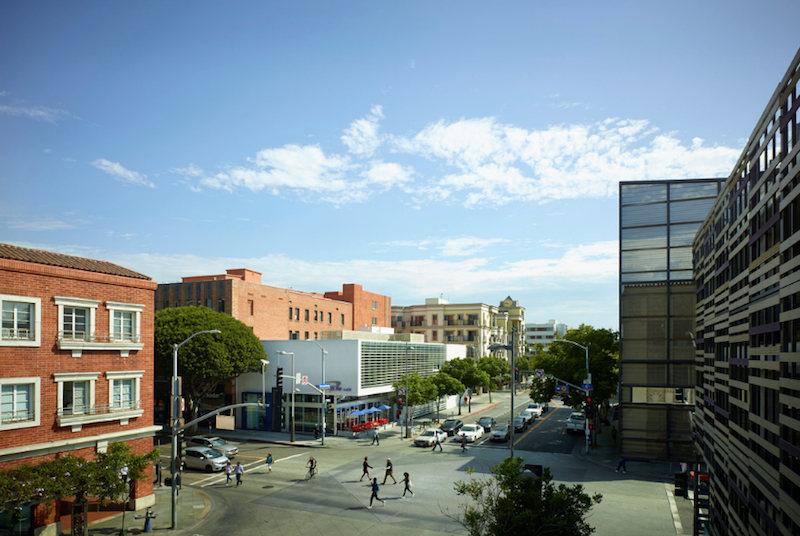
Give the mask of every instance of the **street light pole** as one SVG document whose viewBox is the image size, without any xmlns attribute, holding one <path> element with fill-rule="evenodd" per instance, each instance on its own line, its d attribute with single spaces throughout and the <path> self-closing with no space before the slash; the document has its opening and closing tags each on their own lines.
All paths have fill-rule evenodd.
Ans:
<svg viewBox="0 0 800 536">
<path fill-rule="evenodd" d="M 296 386 L 295 363 L 294 354 L 293 352 L 277 351 L 278 354 L 285 355 L 291 355 L 292 365 L 292 384 L 291 403 L 290 426 L 290 442 L 294 443 L 295 439 L 295 394 Z"/>
<path fill-rule="evenodd" d="M 514 342 L 515 328 L 512 328 L 512 341 L 510 345 L 490 345 L 488 349 L 490 352 L 501 349 L 510 350 L 511 356 L 511 404 L 509 428 L 510 434 L 510 451 L 512 460 L 514 456 L 514 423 L 513 421 L 514 417 L 513 413 L 515 408 L 514 403 L 515 379 L 514 371 L 515 367 L 515 359 Z"/>
<path fill-rule="evenodd" d="M 589 351 L 588 346 L 584 346 L 574 341 L 567 339 L 557 339 L 553 342 L 566 342 L 572 344 L 585 350 L 585 358 L 586 376 L 585 383 L 590 384 L 591 382 L 591 374 L 589 370 L 589 363 L 588 359 L 589 355 Z M 586 435 L 585 445 L 587 456 L 589 452 L 589 443 L 590 433 L 588 419 L 586 421 L 585 437 Z"/>
<path fill-rule="evenodd" d="M 322 425 L 322 446 L 326 445 L 325 444 L 326 420 L 325 395 L 321 393 Z M 321 383 L 325 383 L 325 355 L 329 354 L 324 348 L 324 347 L 314 340 L 309 340 L 320 348 L 322 353 L 322 370 Z"/>
<path fill-rule="evenodd" d="M 406 392 L 404 397 L 404 401 L 405 433 L 405 438 L 408 439 L 409 438 L 408 413 L 408 407 L 409 385 L 409 345 L 406 341 L 405 361 L 406 367 L 406 372 L 405 376 L 406 382 Z"/>
<path fill-rule="evenodd" d="M 267 409 L 266 409 L 265 386 L 265 370 L 270 361 L 261 359 L 262 367 L 262 398 L 261 402 L 264 406 L 265 412 L 265 418 L 264 422 L 266 427 L 266 413 Z"/>
<path fill-rule="evenodd" d="M 172 390 L 171 453 L 171 504 L 172 508 L 171 515 L 171 529 L 177 529 L 177 478 L 180 467 L 177 454 L 178 448 L 177 440 L 178 436 L 178 429 L 180 421 L 180 414 L 178 368 L 178 362 L 177 357 L 179 348 L 197 335 L 207 333 L 216 334 L 221 333 L 218 329 L 201 331 L 194 333 L 182 342 L 173 344 L 173 367 Z"/>
</svg>

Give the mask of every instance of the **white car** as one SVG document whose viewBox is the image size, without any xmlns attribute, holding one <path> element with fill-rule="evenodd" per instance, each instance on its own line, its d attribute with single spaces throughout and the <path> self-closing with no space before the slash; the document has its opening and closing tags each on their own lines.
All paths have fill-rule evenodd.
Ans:
<svg viewBox="0 0 800 536">
<path fill-rule="evenodd" d="M 543 406 L 542 404 L 533 402 L 534 403 L 529 403 L 527 409 L 532 411 L 535 415 L 537 417 L 541 417 L 541 416 L 543 412 Z"/>
<path fill-rule="evenodd" d="M 460 442 L 462 436 L 466 437 L 466 441 L 470 443 L 474 442 L 483 437 L 484 433 L 483 429 L 480 425 L 474 424 L 465 424 L 462 428 L 456 435 L 457 436 L 453 439 Z"/>
<path fill-rule="evenodd" d="M 195 446 L 197 447 L 189 447 L 185 449 L 185 464 L 187 468 L 191 468 L 203 470 L 210 472 L 222 470 L 230 460 L 218 452 L 210 448 Z"/>
<path fill-rule="evenodd" d="M 428 429 L 421 434 L 415 438 L 414 442 L 415 446 L 431 447 L 435 444 L 437 436 L 440 442 L 446 441 L 447 437 L 446 433 L 439 429 Z"/>
<path fill-rule="evenodd" d="M 527 409 L 520 412 L 519 417 L 521 417 L 525 419 L 527 424 L 529 424 L 533 422 L 536 418 L 537 417 L 536 413 L 529 409 Z"/>
</svg>

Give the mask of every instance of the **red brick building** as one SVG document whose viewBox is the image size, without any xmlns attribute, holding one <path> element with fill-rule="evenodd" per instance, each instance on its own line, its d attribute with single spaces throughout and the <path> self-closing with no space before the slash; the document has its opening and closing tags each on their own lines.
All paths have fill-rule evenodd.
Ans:
<svg viewBox="0 0 800 536">
<path fill-rule="evenodd" d="M 364 325 L 390 327 L 391 298 L 362 290 L 361 285 L 345 284 L 341 292 L 312 293 L 269 286 L 261 283 L 261 273 L 246 269 L 234 269 L 220 275 L 184 277 L 181 283 L 158 285 L 156 296 L 156 309 L 186 306 L 204 306 L 230 315 L 246 324 L 261 340 L 294 339 L 319 339 L 323 330 L 354 330 Z"/>
<path fill-rule="evenodd" d="M 149 277 L 107 262 L 0 244 L 0 308 L 2 312 L 0 336 L 0 470 L 36 463 L 68 453 L 89 459 L 113 442 L 125 441 L 138 455 L 152 451 L 154 434 L 160 427 L 153 426 L 153 296 L 157 285 Z M 44 503 L 31 508 L 36 534 L 60 534 L 57 503 L 48 507 Z M 154 503 L 152 478 L 134 484 L 132 496 L 136 509 Z"/>
</svg>

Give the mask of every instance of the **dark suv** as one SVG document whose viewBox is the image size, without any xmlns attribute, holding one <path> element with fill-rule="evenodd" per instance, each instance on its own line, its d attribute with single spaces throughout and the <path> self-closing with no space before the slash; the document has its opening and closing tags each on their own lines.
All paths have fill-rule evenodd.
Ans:
<svg viewBox="0 0 800 536">
<path fill-rule="evenodd" d="M 455 435 L 462 428 L 464 423 L 460 420 L 456 419 L 449 419 L 444 422 L 440 428 L 445 433 L 449 436 Z"/>
</svg>

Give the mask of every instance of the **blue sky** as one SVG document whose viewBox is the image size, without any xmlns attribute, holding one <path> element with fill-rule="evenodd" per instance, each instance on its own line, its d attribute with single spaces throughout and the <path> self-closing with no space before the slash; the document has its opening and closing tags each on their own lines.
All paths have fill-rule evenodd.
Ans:
<svg viewBox="0 0 800 536">
<path fill-rule="evenodd" d="M 618 183 L 627 180 L 727 176 L 799 45 L 800 4 L 794 1 L 745 1 L 595 2 L 565 2 L 179 2 L 2 2 L 0 15 L 0 241 L 105 260 L 142 272 L 162 283 L 242 267 L 262 271 L 264 284 L 318 292 L 340 289 L 343 283 L 359 283 L 367 290 L 391 296 L 395 305 L 416 305 L 431 297 L 496 304 L 509 295 L 521 302 L 531 323 L 554 319 L 572 325 L 618 328 Z"/>
</svg>

